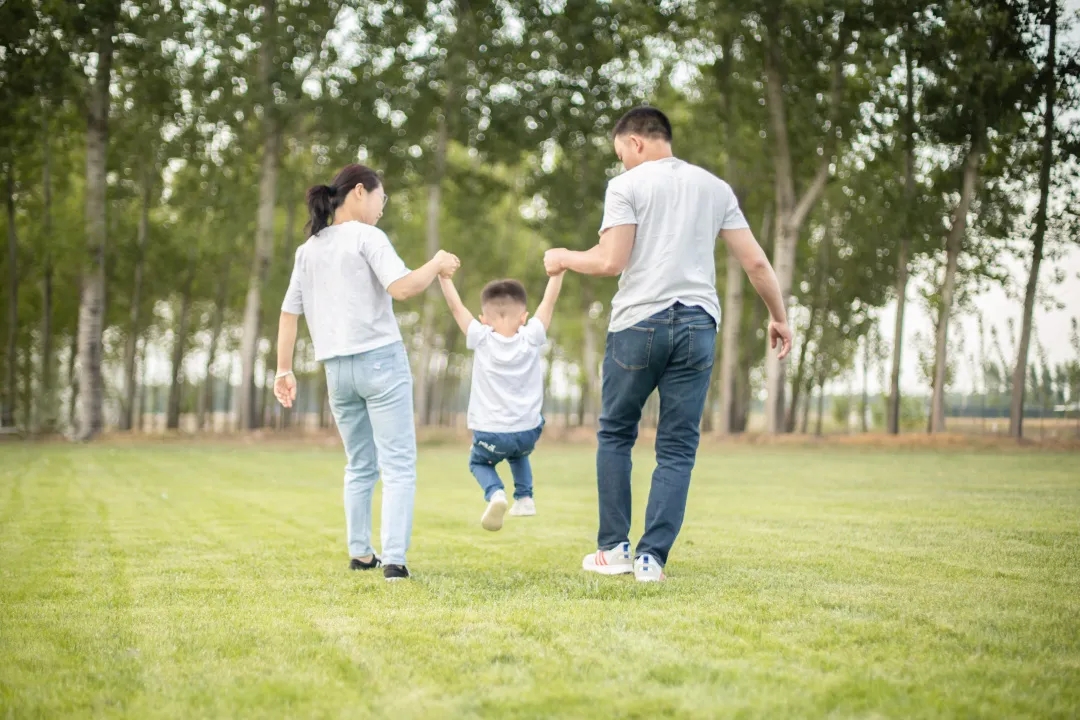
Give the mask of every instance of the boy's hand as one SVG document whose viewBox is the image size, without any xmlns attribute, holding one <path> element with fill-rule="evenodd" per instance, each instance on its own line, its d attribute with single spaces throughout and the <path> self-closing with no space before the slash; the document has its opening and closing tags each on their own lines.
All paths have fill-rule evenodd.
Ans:
<svg viewBox="0 0 1080 720">
<path fill-rule="evenodd" d="M 460 260 L 456 255 L 447 252 L 443 250 L 439 250 L 434 257 L 438 268 L 440 277 L 449 278 L 453 275 L 460 266 Z"/>
</svg>

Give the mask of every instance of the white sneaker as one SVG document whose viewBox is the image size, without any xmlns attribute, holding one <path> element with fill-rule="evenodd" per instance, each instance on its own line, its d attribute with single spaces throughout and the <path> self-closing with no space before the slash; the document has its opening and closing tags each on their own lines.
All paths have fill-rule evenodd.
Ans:
<svg viewBox="0 0 1080 720">
<path fill-rule="evenodd" d="M 536 508 L 532 497 L 525 497 L 515 501 L 509 511 L 509 515 L 517 517 L 532 516 L 536 516 Z"/>
<path fill-rule="evenodd" d="M 634 563 L 631 555 L 629 542 L 625 542 L 610 550 L 604 551 L 599 550 L 584 557 L 582 566 L 585 571 L 594 572 L 605 575 L 627 574 L 634 571 Z"/>
<path fill-rule="evenodd" d="M 483 529 L 490 531 L 497 531 L 501 529 L 503 525 L 503 519 L 508 507 L 508 503 L 505 491 L 499 490 L 492 494 L 487 507 L 482 517 L 481 522 Z"/>
<path fill-rule="evenodd" d="M 645 554 L 634 561 L 634 570 L 635 577 L 638 582 L 657 582 L 664 581 L 666 577 L 663 572 L 662 566 L 650 554 Z"/>
</svg>

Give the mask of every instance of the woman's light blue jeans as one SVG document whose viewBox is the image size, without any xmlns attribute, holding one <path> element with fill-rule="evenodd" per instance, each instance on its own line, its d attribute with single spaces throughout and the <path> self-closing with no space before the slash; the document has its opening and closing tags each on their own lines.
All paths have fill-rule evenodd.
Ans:
<svg viewBox="0 0 1080 720">
<path fill-rule="evenodd" d="M 351 557 L 364 557 L 374 553 L 371 542 L 373 488 L 380 475 L 383 483 L 381 527 L 382 559 L 384 564 L 405 565 L 412 529 L 416 475 L 416 443 L 413 413 L 412 376 L 404 345 L 399 342 L 356 355 L 329 359 L 324 363 L 331 409 L 344 445 L 347 461 L 344 479 L 344 499 L 349 553 Z"/>
</svg>

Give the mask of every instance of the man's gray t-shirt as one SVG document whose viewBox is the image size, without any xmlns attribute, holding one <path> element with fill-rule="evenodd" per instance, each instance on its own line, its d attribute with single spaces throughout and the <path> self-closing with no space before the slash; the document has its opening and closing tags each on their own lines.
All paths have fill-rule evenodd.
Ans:
<svg viewBox="0 0 1080 720">
<path fill-rule="evenodd" d="M 282 307 L 283 312 L 305 315 L 311 336 L 317 361 L 357 354 L 388 345 L 402 340 L 387 287 L 410 272 L 383 231 L 373 226 L 354 221 L 328 227 L 306 241 L 296 252 L 294 267 Z"/>
<path fill-rule="evenodd" d="M 619 288 L 612 301 L 609 331 L 614 332 L 624 330 L 677 303 L 704 308 L 720 325 L 720 307 L 717 295 L 714 252 L 717 235 L 721 230 L 747 228 L 747 224 L 732 188 L 725 182 L 703 169 L 673 157 L 643 163 L 612 179 L 608 184 L 601 232 L 615 225 L 637 225 L 632 255 L 619 280 Z"/>
</svg>

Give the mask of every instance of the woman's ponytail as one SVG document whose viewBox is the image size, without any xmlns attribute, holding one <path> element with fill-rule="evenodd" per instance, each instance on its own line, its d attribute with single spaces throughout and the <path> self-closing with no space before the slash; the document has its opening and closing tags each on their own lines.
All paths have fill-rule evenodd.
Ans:
<svg viewBox="0 0 1080 720">
<path fill-rule="evenodd" d="M 306 197 L 309 214 L 309 235 L 316 235 L 331 223 L 336 206 L 334 202 L 336 193 L 333 187 L 326 185 L 316 185 L 309 189 Z"/>
</svg>

